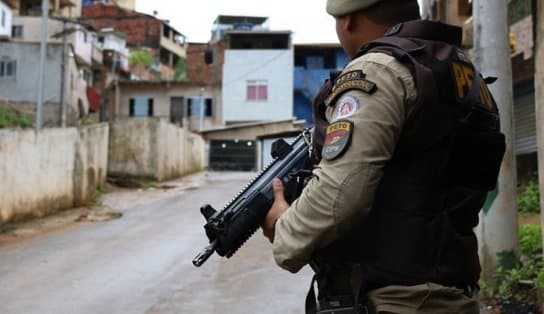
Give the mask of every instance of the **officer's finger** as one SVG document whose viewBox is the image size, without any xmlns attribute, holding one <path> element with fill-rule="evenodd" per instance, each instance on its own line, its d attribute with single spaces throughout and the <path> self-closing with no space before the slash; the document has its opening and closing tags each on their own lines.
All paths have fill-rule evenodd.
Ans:
<svg viewBox="0 0 544 314">
<path fill-rule="evenodd" d="M 284 200 L 284 188 L 283 184 L 281 180 L 277 178 L 274 178 L 272 182 L 273 191 L 275 200 Z"/>
</svg>

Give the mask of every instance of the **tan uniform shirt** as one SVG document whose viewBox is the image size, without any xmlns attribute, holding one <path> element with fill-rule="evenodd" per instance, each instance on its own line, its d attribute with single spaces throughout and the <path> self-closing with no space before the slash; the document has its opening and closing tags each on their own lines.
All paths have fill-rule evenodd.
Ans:
<svg viewBox="0 0 544 314">
<path fill-rule="evenodd" d="M 273 255 L 279 266 L 295 273 L 308 263 L 314 251 L 329 244 L 360 224 L 372 206 L 374 194 L 383 173 L 384 166 L 392 156 L 403 127 L 416 99 L 416 90 L 409 69 L 390 56 L 382 53 L 370 53 L 353 60 L 342 73 L 361 69 L 366 75 L 366 79 L 377 84 L 377 90 L 372 94 L 356 90 L 350 90 L 340 96 L 334 107 L 327 108 L 327 120 L 333 122 L 345 112 L 339 112 L 339 105 L 348 97 L 357 104 L 358 109 L 347 116 L 342 118 L 353 122 L 353 132 L 350 147 L 339 157 L 332 160 L 323 159 L 314 173 L 314 177 L 307 185 L 300 196 L 276 222 Z"/>
</svg>

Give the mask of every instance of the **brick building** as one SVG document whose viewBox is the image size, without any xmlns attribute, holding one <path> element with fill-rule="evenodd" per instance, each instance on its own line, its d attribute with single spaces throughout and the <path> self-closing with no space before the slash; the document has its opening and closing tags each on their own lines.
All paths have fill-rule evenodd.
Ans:
<svg viewBox="0 0 544 314">
<path fill-rule="evenodd" d="M 126 42 L 131 51 L 142 50 L 150 54 L 153 58 L 153 64 L 149 67 L 149 71 L 158 74 L 154 76 L 158 80 L 173 80 L 177 81 L 185 79 L 187 73 L 179 73 L 184 72 L 186 65 L 186 49 L 185 36 L 169 25 L 167 21 L 161 20 L 153 16 L 126 9 L 114 4 L 95 3 L 84 7 L 82 11 L 82 17 L 96 29 L 112 28 L 116 31 L 126 35 Z"/>
</svg>

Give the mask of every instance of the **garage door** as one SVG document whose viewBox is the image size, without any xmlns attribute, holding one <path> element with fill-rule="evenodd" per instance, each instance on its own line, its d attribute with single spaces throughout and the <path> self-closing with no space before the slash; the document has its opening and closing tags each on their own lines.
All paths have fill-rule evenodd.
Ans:
<svg viewBox="0 0 544 314">
<path fill-rule="evenodd" d="M 256 145 L 255 141 L 239 140 L 240 141 L 228 140 L 212 140 L 210 143 L 210 157 L 209 168 L 212 170 L 224 170 L 247 171 L 256 171 Z"/>
<path fill-rule="evenodd" d="M 536 152 L 537 148 L 536 133 L 535 102 L 534 89 L 533 80 L 531 82 L 517 86 L 514 91 L 515 137 L 515 149 L 516 155 L 526 154 Z"/>
</svg>

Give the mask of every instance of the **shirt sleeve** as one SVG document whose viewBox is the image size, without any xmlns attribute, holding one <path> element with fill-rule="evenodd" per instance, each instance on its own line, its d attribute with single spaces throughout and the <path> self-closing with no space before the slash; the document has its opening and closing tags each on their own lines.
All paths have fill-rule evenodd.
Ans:
<svg viewBox="0 0 544 314">
<path fill-rule="evenodd" d="M 411 74 L 408 69 L 393 58 L 384 54 L 368 54 L 350 64 L 344 72 L 356 69 L 361 70 L 366 74 L 366 79 L 377 84 L 377 91 L 371 94 L 356 90 L 350 90 L 339 97 L 334 107 L 327 112 L 329 121 L 334 122 L 338 115 L 338 105 L 346 96 L 357 103 L 357 110 L 344 118 L 354 123 L 351 144 L 341 156 L 332 160 L 323 160 L 314 172 L 314 178 L 310 180 L 300 196 L 277 221 L 275 229 L 275 237 L 273 243 L 273 256 L 280 267 L 295 273 L 308 263 L 314 251 L 329 244 L 360 224 L 372 206 L 374 194 L 382 175 L 384 166 L 392 156 L 406 119 L 410 112 L 416 97 L 416 92 Z"/>
</svg>

